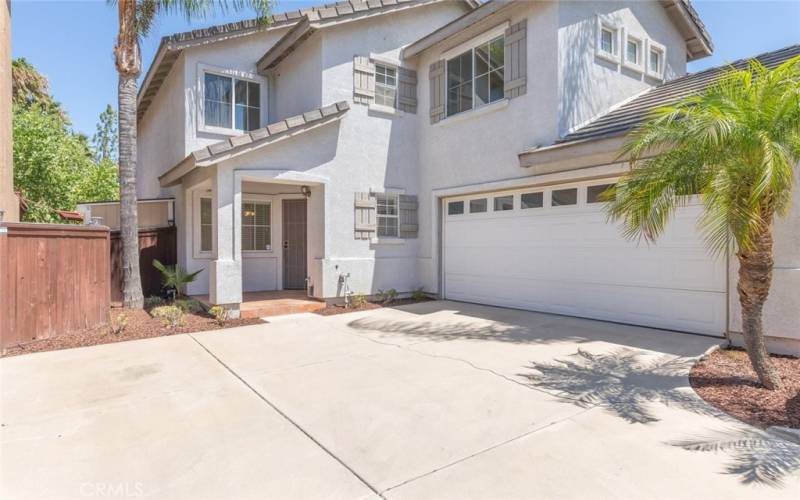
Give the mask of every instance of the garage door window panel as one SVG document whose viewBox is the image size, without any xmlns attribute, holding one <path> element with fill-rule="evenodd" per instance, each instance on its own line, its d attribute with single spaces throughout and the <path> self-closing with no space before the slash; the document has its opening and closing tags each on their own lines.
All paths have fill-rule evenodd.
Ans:
<svg viewBox="0 0 800 500">
<path fill-rule="evenodd" d="M 569 188 L 567 189 L 552 190 L 551 195 L 551 207 L 564 206 L 570 206 L 577 205 L 578 195 L 578 188 Z"/>
<path fill-rule="evenodd" d="M 494 211 L 508 211 L 513 210 L 514 206 L 513 199 L 513 195 L 506 195 L 494 197 Z"/>
<path fill-rule="evenodd" d="M 460 215 L 464 214 L 464 201 L 453 201 L 448 203 L 448 215 L 452 216 L 455 215 Z"/>
<path fill-rule="evenodd" d="M 483 213 L 487 212 L 488 208 L 488 203 L 486 198 L 476 199 L 470 200 L 469 205 L 469 210 L 471 214 L 479 213 Z"/>
<path fill-rule="evenodd" d="M 544 199 L 543 192 L 536 192 L 534 193 L 523 193 L 520 198 L 521 202 L 521 209 L 542 208 L 544 204 Z"/>
<path fill-rule="evenodd" d="M 599 185 L 587 186 L 587 203 L 589 204 L 602 203 L 610 201 L 613 199 L 613 193 L 608 191 L 609 188 L 613 188 L 614 184 L 603 184 Z"/>
</svg>

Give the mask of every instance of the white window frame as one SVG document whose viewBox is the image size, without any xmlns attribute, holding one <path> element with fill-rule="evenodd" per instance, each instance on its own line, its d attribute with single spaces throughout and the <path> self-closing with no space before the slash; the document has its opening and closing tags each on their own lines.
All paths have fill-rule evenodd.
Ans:
<svg viewBox="0 0 800 500">
<path fill-rule="evenodd" d="M 257 224 L 247 225 L 250 227 L 269 227 L 269 240 L 265 249 L 258 249 L 248 250 L 244 248 L 243 243 L 244 227 L 245 227 L 243 214 L 240 214 L 240 232 L 239 236 L 242 255 L 266 254 L 270 254 L 274 252 L 274 246 L 272 246 L 274 225 L 273 223 L 274 211 L 274 205 L 271 198 L 257 197 L 251 195 L 242 198 L 241 205 L 241 211 L 243 211 L 246 204 L 256 204 L 269 206 L 269 219 L 266 224 Z"/>
<path fill-rule="evenodd" d="M 215 223 L 213 199 L 212 193 L 206 189 L 198 189 L 193 192 L 191 200 L 192 206 L 192 254 L 194 259 L 209 259 L 213 257 L 215 250 Z M 201 213 L 201 198 L 211 199 L 212 210 L 211 231 L 212 246 L 210 250 L 202 250 L 202 241 L 201 232 L 202 228 Z"/>
<path fill-rule="evenodd" d="M 399 201 L 400 193 L 394 192 L 383 192 L 379 193 L 374 193 L 376 200 L 376 208 L 375 212 L 376 218 L 376 229 L 375 233 L 377 240 L 387 239 L 388 238 L 395 239 L 399 238 L 400 230 L 400 206 Z M 381 228 L 380 219 L 395 219 L 397 223 L 395 224 L 396 229 L 395 234 L 380 234 Z M 395 207 L 395 214 L 381 214 L 380 211 L 382 197 L 387 201 L 391 200 Z M 383 204 L 388 207 L 388 202 Z"/>
<path fill-rule="evenodd" d="M 646 55 L 647 59 L 646 64 L 646 71 L 648 76 L 661 80 L 663 80 L 665 76 L 666 62 L 666 47 L 658 42 L 647 39 Z M 651 52 L 659 52 L 660 64 L 656 72 L 651 69 Z"/>
<path fill-rule="evenodd" d="M 232 136 L 241 135 L 248 132 L 235 128 L 235 80 L 243 80 L 258 84 L 260 97 L 259 102 L 259 127 L 264 127 L 267 122 L 268 85 L 266 79 L 255 73 L 234 69 L 217 67 L 204 64 L 197 64 L 197 89 L 196 122 L 198 132 Z M 205 77 L 207 73 L 232 79 L 231 114 L 231 120 L 230 127 L 209 126 L 205 124 Z"/>
<path fill-rule="evenodd" d="M 445 60 L 445 86 L 447 86 L 447 78 L 449 61 L 469 51 L 472 62 L 472 106 L 469 110 L 463 111 L 453 114 L 449 114 L 447 108 L 449 100 L 447 96 L 449 88 L 446 89 L 445 100 L 445 119 L 440 121 L 439 123 L 486 108 L 493 107 L 509 99 L 503 97 L 497 100 L 476 106 L 475 93 L 475 81 L 474 52 L 477 47 L 501 37 L 504 39 L 506 31 L 510 25 L 509 20 L 498 25 L 467 41 L 442 53 L 440 57 Z M 504 59 L 503 70 L 505 74 L 505 61 Z"/>
<path fill-rule="evenodd" d="M 596 19 L 595 56 L 617 64 L 621 63 L 621 35 L 622 29 L 617 23 L 598 15 Z M 602 47 L 602 34 L 604 30 L 612 32 L 612 52 L 605 51 Z"/>
<path fill-rule="evenodd" d="M 644 73 L 645 69 L 645 60 L 646 56 L 645 51 L 645 38 L 633 35 L 626 31 L 624 37 L 624 43 L 622 49 L 622 54 L 623 66 L 640 73 Z M 628 46 L 629 42 L 635 44 L 637 48 L 637 61 L 632 62 L 628 60 Z"/>
<path fill-rule="evenodd" d="M 380 61 L 375 60 L 373 63 L 375 67 L 375 97 L 373 101 L 376 106 L 395 109 L 397 108 L 399 88 L 399 67 Z M 379 67 L 386 69 L 390 69 L 394 71 L 394 78 L 395 82 L 393 86 L 385 83 L 379 83 L 378 80 L 379 70 L 378 72 Z M 392 89 L 394 92 L 394 101 L 390 104 L 376 102 L 379 96 L 378 91 L 378 87 L 386 89 Z"/>
</svg>

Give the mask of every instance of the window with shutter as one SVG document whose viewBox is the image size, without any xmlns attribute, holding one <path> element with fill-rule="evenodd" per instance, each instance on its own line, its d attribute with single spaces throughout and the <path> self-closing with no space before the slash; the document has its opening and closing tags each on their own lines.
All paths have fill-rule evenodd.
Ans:
<svg viewBox="0 0 800 500">
<path fill-rule="evenodd" d="M 445 78 L 445 69 L 446 63 L 443 59 L 430 65 L 429 70 L 429 77 L 430 91 L 429 95 L 430 105 L 430 123 L 433 124 L 438 122 L 446 117 L 446 108 L 447 88 Z"/>
<path fill-rule="evenodd" d="M 377 203 L 375 197 L 368 192 L 359 192 L 355 194 L 355 219 L 354 223 L 355 239 L 370 239 L 374 237 L 377 229 L 376 218 Z"/>
</svg>

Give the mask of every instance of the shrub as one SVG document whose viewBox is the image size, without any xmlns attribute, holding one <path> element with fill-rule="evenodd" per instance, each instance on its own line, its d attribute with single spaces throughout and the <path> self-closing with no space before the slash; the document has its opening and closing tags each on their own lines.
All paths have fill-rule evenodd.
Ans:
<svg viewBox="0 0 800 500">
<path fill-rule="evenodd" d="M 120 314 L 116 316 L 116 318 L 111 320 L 111 334 L 118 335 L 124 332 L 128 325 L 129 320 L 127 314 Z"/>
<path fill-rule="evenodd" d="M 380 301 L 385 305 L 390 304 L 396 300 L 399 294 L 396 289 L 392 288 L 387 290 L 379 290 L 377 296 Z"/>
<path fill-rule="evenodd" d="M 421 301 L 426 299 L 427 297 L 424 291 L 424 287 L 420 287 L 415 289 L 411 292 L 411 298 L 416 301 Z"/>
<path fill-rule="evenodd" d="M 173 303 L 173 305 L 181 309 L 185 313 L 196 313 L 202 310 L 201 304 L 197 301 L 193 299 L 176 299 Z"/>
<path fill-rule="evenodd" d="M 161 272 L 162 278 L 162 287 L 167 290 L 174 290 L 178 298 L 182 296 L 186 285 L 194 281 L 203 269 L 201 269 L 193 273 L 186 273 L 180 266 L 170 265 L 166 266 L 156 259 L 153 259 L 153 266 Z"/>
<path fill-rule="evenodd" d="M 367 301 L 367 295 L 359 293 L 352 296 L 351 299 L 351 307 L 356 308 L 360 308 L 366 305 Z"/>
<path fill-rule="evenodd" d="M 215 320 L 220 326 L 223 325 L 228 318 L 228 311 L 224 307 L 219 305 L 215 305 L 208 310 L 209 314 L 214 317 Z"/>
<path fill-rule="evenodd" d="M 165 304 L 165 300 L 159 296 L 152 296 L 144 298 L 144 305 L 145 309 L 149 309 L 160 306 Z"/>
<path fill-rule="evenodd" d="M 150 313 L 153 318 L 160 320 L 165 327 L 172 328 L 185 325 L 184 313 L 182 309 L 174 305 L 170 305 L 168 306 L 160 306 L 152 309 Z"/>
</svg>

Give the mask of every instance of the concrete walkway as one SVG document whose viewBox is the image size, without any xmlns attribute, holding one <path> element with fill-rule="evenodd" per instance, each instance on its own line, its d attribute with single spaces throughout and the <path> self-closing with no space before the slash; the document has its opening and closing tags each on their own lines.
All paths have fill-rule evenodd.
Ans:
<svg viewBox="0 0 800 500">
<path fill-rule="evenodd" d="M 0 497 L 9 498 L 155 497 L 160 498 L 456 498 L 799 498 L 800 446 L 720 415 L 693 395 L 686 376 L 693 359 L 720 340 L 716 339 L 558 316 L 448 302 L 429 303 L 328 317 L 306 314 L 272 318 L 270 324 L 0 359 L 2 423 L 0 430 Z"/>
</svg>

